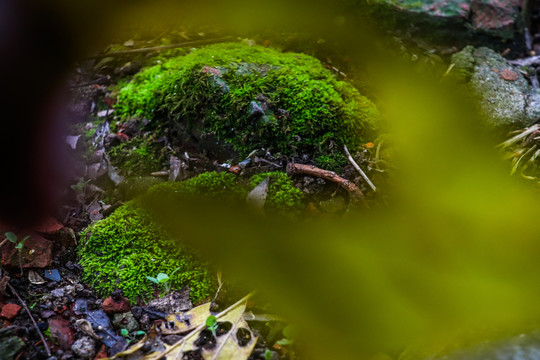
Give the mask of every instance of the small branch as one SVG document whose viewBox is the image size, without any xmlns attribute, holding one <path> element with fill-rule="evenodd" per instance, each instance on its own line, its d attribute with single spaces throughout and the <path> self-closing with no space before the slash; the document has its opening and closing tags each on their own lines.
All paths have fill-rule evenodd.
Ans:
<svg viewBox="0 0 540 360">
<path fill-rule="evenodd" d="M 214 43 L 226 41 L 232 39 L 232 36 L 225 36 L 225 37 L 209 39 L 197 40 L 186 42 L 174 44 L 144 48 L 135 49 L 105 53 L 96 55 L 90 56 L 83 58 L 84 60 L 89 59 L 99 59 L 107 57 L 111 57 L 127 55 L 147 53 L 150 52 L 185 47 L 199 45 L 210 43 Z"/>
<path fill-rule="evenodd" d="M 33 324 L 36 329 L 38 334 L 42 341 L 46 351 L 48 357 L 51 357 L 51 352 L 42 333 L 39 328 L 26 304 L 21 298 L 16 291 L 11 285 L 11 284 L 7 283 L 7 285 L 11 291 L 17 298 L 18 300 L 22 305 L 28 314 Z"/>
<path fill-rule="evenodd" d="M 526 57 L 526 58 L 514 60 L 507 60 L 508 63 L 512 65 L 522 66 L 526 66 L 539 65 L 540 63 L 540 56 L 538 55 L 536 56 Z"/>
<path fill-rule="evenodd" d="M 373 190 L 375 192 L 376 192 L 376 188 L 364 172 L 355 161 L 350 154 L 346 145 L 344 145 L 344 150 L 349 161 L 362 176 L 364 179 Z"/>
<path fill-rule="evenodd" d="M 282 166 L 276 163 L 270 161 L 263 158 L 259 158 L 259 160 L 268 164 L 272 165 L 276 167 L 281 168 Z"/>
<path fill-rule="evenodd" d="M 316 167 L 312 165 L 308 165 L 293 163 L 289 163 L 286 168 L 288 175 L 299 174 L 306 174 L 322 178 L 326 180 L 332 181 L 338 184 L 345 189 L 350 193 L 352 198 L 356 200 L 364 199 L 364 195 L 362 192 L 352 181 L 339 177 L 335 172 L 321 169 Z"/>
</svg>

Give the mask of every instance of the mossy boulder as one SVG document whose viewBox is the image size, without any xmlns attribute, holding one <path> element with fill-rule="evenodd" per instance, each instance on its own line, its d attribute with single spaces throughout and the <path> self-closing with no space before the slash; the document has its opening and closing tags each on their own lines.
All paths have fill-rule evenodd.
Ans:
<svg viewBox="0 0 540 360">
<path fill-rule="evenodd" d="M 172 283 L 175 288 L 180 288 L 186 285 L 190 287 L 192 301 L 198 302 L 212 295 L 215 290 L 215 280 L 209 265 L 200 260 L 195 252 L 181 244 L 181 239 L 172 239 L 151 217 L 140 205 L 139 200 L 135 199 L 125 204 L 116 210 L 108 217 L 89 226 L 82 234 L 78 250 L 80 262 L 84 269 L 83 279 L 103 296 L 107 296 L 118 288 L 122 289 L 127 297 L 134 302 L 139 298 L 149 299 L 156 289 L 146 276 L 155 276 L 161 272 L 170 274 L 179 267 L 172 277 Z M 261 181 L 270 175 L 270 183 L 266 206 L 269 212 L 287 215 L 299 213 L 303 206 L 301 192 L 295 188 L 290 178 L 285 173 L 268 173 L 256 175 L 248 181 L 229 173 L 208 172 L 181 182 L 167 182 L 156 185 L 149 189 L 147 195 L 159 200 L 160 195 L 170 201 L 181 201 L 187 197 L 200 196 L 206 199 L 238 204 L 244 202 L 249 191 Z"/>
<path fill-rule="evenodd" d="M 155 276 L 160 272 L 171 274 L 176 268 L 180 268 L 172 278 L 172 284 L 177 288 L 187 285 L 191 288 L 191 297 L 194 302 L 200 301 L 210 296 L 214 290 L 214 283 L 213 274 L 203 262 L 197 259 L 193 251 L 173 240 L 153 221 L 147 212 L 139 207 L 136 201 L 130 201 L 116 210 L 107 218 L 97 222 L 88 227 L 81 236 L 81 242 L 78 249 L 81 265 L 84 269 L 83 280 L 95 289 L 102 296 L 108 296 L 117 288 L 122 289 L 124 293 L 132 302 L 140 298 L 144 300 L 150 299 L 155 291 L 153 283 L 148 280 L 145 276 Z"/>
<path fill-rule="evenodd" d="M 340 152 L 343 144 L 353 147 L 373 137 L 379 116 L 376 106 L 347 82 L 338 80 L 316 59 L 308 55 L 295 53 L 283 53 L 274 49 L 237 43 L 213 44 L 196 50 L 185 56 L 176 57 L 139 73 L 119 91 L 116 113 L 120 118 L 144 117 L 153 121 L 164 121 L 179 137 L 189 133 L 199 139 L 214 137 L 230 146 L 243 157 L 255 149 L 264 148 L 290 156 L 308 154 L 314 157 Z"/>
</svg>

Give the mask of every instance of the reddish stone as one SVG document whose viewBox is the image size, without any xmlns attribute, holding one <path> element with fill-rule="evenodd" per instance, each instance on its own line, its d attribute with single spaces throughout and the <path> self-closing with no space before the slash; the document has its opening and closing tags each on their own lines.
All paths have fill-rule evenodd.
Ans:
<svg viewBox="0 0 540 360">
<path fill-rule="evenodd" d="M 22 307 L 16 304 L 7 304 L 2 307 L 0 314 L 0 316 L 6 319 L 11 320 L 17 315 L 21 308 Z"/>
<path fill-rule="evenodd" d="M 22 240 L 27 235 L 31 236 L 24 242 L 24 246 L 21 252 L 21 256 L 19 256 L 19 251 L 15 248 L 15 244 L 8 241 L 0 250 L 0 264 L 6 266 L 19 267 L 19 259 L 22 259 L 22 268 L 28 268 L 32 267 L 41 268 L 51 266 L 52 262 L 52 258 L 51 256 L 53 243 L 46 239 L 36 233 L 17 233 L 18 240 Z M 6 237 L 0 235 L 0 242 Z"/>
<path fill-rule="evenodd" d="M 71 327 L 69 321 L 60 316 L 55 316 L 48 319 L 48 323 L 51 335 L 58 343 L 63 350 L 69 350 L 74 342 L 74 332 Z"/>
<path fill-rule="evenodd" d="M 129 300 L 125 297 L 121 297 L 119 301 L 116 301 L 111 297 L 110 296 L 104 300 L 102 306 L 103 309 L 105 313 L 110 314 L 119 313 L 123 313 L 127 312 L 131 309 Z"/>
<path fill-rule="evenodd" d="M 38 226 L 33 229 L 36 231 L 43 234 L 54 234 L 60 231 L 64 228 L 64 226 L 54 218 L 50 217 L 44 221 Z"/>
<path fill-rule="evenodd" d="M 107 358 L 108 356 L 107 348 L 106 348 L 105 344 L 103 344 L 100 349 L 96 356 L 95 355 L 94 360 Z"/>
<path fill-rule="evenodd" d="M 239 174 L 241 172 L 242 168 L 238 165 L 233 165 L 235 166 L 231 166 L 228 170 L 230 172 L 234 174 Z"/>
</svg>

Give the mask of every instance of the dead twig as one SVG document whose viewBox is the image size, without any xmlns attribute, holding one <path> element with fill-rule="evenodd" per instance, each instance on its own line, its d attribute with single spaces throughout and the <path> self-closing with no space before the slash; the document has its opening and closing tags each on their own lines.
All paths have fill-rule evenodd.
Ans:
<svg viewBox="0 0 540 360">
<path fill-rule="evenodd" d="M 536 56 L 527 57 L 522 59 L 512 60 L 507 60 L 508 63 L 512 65 L 523 66 L 525 66 L 540 65 L 540 56 L 536 54 Z"/>
<path fill-rule="evenodd" d="M 111 57 L 127 55 L 147 53 L 150 52 L 163 50 L 193 46 L 211 43 L 223 42 L 224 41 L 231 40 L 233 36 L 224 36 L 226 37 L 207 39 L 197 40 L 167 45 L 151 47 L 112 52 L 94 55 L 83 58 L 83 60 L 92 59 L 99 59 L 107 57 Z"/>
<path fill-rule="evenodd" d="M 321 169 L 311 165 L 300 164 L 294 163 L 288 163 L 286 169 L 288 175 L 299 174 L 306 174 L 318 177 L 327 180 L 332 181 L 338 184 L 349 192 L 352 198 L 356 200 L 360 200 L 364 198 L 364 194 L 362 192 L 352 181 L 339 177 L 335 172 Z"/>
<path fill-rule="evenodd" d="M 352 157 L 346 145 L 344 145 L 344 150 L 349 161 L 353 166 L 361 175 L 368 184 L 373 190 L 375 192 L 376 192 L 376 188 L 364 172 L 355 161 Z"/>
<path fill-rule="evenodd" d="M 34 319 L 29 309 L 26 304 L 11 285 L 11 284 L 7 283 L 7 285 L 11 291 L 22 305 L 28 314 L 41 340 L 42 341 L 46 351 L 48 357 L 51 357 L 51 352 L 42 333 Z"/>
</svg>

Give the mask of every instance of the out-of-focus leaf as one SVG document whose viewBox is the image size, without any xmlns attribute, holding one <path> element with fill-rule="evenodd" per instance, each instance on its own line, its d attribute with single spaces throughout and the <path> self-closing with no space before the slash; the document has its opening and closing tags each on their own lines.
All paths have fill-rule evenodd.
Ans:
<svg viewBox="0 0 540 360">
<path fill-rule="evenodd" d="M 17 238 L 16 234 L 15 234 L 12 232 L 6 232 L 5 235 L 8 240 L 13 243 L 17 243 Z"/>
<path fill-rule="evenodd" d="M 395 147 L 399 150 L 390 208 L 349 215 L 346 219 L 298 222 L 264 217 L 244 208 L 231 209 L 231 204 L 196 202 L 147 204 L 157 219 L 181 240 L 195 247 L 241 281 L 256 288 L 291 322 L 298 325 L 299 341 L 309 344 L 306 357 L 314 359 L 368 359 L 376 353 L 385 353 L 397 357 L 406 347 L 419 358 L 437 353 L 460 343 L 468 343 L 519 331 L 540 319 L 539 255 L 540 251 L 540 227 L 536 225 L 539 206 L 537 195 L 508 176 L 508 170 L 498 156 L 494 140 L 487 138 L 475 105 L 451 85 L 424 79 L 417 74 L 395 67 L 391 74 L 382 68 L 374 72 L 392 132 L 397 135 Z M 240 219 L 242 223 L 241 231 L 226 233 L 215 229 L 228 228 Z"/>
</svg>

